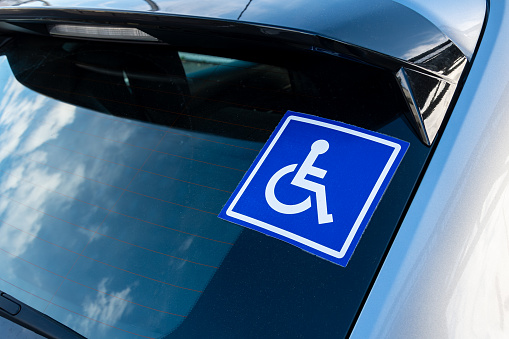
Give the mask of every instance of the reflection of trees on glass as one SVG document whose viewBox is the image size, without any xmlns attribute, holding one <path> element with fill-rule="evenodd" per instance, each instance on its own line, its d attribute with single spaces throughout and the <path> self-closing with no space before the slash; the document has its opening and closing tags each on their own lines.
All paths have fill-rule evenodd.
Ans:
<svg viewBox="0 0 509 339">
<path fill-rule="evenodd" d="M 43 4 L 45 6 L 51 6 L 49 2 L 45 0 L 0 0 L 0 6 L 17 6 L 34 2 L 39 2 Z"/>
<path fill-rule="evenodd" d="M 239 15 L 237 19 L 238 21 L 247 9 L 251 3 L 252 0 L 249 0 L 245 7 Z"/>
<path fill-rule="evenodd" d="M 159 11 L 159 6 L 152 0 L 145 0 L 149 5 L 150 7 L 150 11 Z"/>
</svg>

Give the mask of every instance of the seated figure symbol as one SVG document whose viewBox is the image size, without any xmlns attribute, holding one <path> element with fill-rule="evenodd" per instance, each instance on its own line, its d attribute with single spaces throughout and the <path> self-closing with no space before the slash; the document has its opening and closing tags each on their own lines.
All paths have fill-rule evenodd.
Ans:
<svg viewBox="0 0 509 339">
<path fill-rule="evenodd" d="M 318 219 L 319 224 L 329 223 L 333 221 L 333 215 L 327 213 L 326 190 L 324 185 L 306 179 L 306 176 L 313 176 L 322 179 L 326 176 L 327 171 L 313 166 L 318 156 L 325 153 L 329 147 L 329 143 L 325 140 L 321 139 L 316 141 L 312 144 L 311 149 L 304 161 L 291 182 L 290 184 L 315 193 Z M 283 176 L 296 170 L 298 164 L 291 164 L 280 169 L 272 176 L 267 185 L 265 191 L 265 198 L 270 207 L 276 211 L 283 214 L 297 214 L 305 211 L 311 207 L 311 196 L 309 196 L 303 201 L 299 203 L 290 205 L 280 202 L 275 195 L 275 188 L 277 183 Z"/>
</svg>

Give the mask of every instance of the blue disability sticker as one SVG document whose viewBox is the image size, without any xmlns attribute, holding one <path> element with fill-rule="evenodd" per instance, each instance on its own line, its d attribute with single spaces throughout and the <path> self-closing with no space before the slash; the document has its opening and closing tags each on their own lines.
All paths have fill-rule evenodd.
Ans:
<svg viewBox="0 0 509 339">
<path fill-rule="evenodd" d="M 221 218 L 283 240 L 320 257 L 341 265 L 346 266 L 369 220 L 409 146 L 406 142 L 381 134 L 338 122 L 300 113 L 287 112 L 242 180 L 219 215 Z"/>
</svg>

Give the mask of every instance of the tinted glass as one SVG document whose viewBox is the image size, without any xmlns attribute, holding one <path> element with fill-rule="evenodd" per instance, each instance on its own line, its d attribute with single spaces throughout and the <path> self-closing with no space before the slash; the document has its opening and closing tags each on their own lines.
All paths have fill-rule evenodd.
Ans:
<svg viewBox="0 0 509 339">
<path fill-rule="evenodd" d="M 308 335 L 320 329 L 324 335 L 342 335 L 347 331 L 400 216 L 427 153 L 402 118 L 403 107 L 390 73 L 333 57 L 304 55 L 235 59 L 184 51 L 164 46 L 89 42 L 40 38 L 15 39 L 5 49 L 0 64 L 0 80 L 4 91 L 0 104 L 0 264 L 4 273 L 0 279 L 0 288 L 89 337 L 223 337 L 287 335 Z M 315 114 L 387 133 L 411 142 L 411 149 L 380 206 L 348 267 L 344 269 L 282 242 L 216 218 L 220 210 L 287 109 Z"/>
<path fill-rule="evenodd" d="M 6 338 L 29 339 L 43 339 L 44 337 L 21 326 L 2 317 L 0 317 L 0 333 Z"/>
</svg>

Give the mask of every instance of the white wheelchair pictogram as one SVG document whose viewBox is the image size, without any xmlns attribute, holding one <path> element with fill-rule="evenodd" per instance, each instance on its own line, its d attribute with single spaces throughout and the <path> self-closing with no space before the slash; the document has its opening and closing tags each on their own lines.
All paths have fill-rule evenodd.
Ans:
<svg viewBox="0 0 509 339">
<path fill-rule="evenodd" d="M 333 215 L 327 213 L 326 191 L 325 186 L 306 179 L 307 175 L 323 179 L 328 171 L 312 166 L 319 155 L 323 154 L 329 149 L 329 143 L 325 140 L 321 139 L 316 141 L 312 144 L 311 149 L 304 161 L 292 180 L 290 184 L 299 187 L 315 193 L 318 219 L 319 224 L 329 223 L 333 221 Z M 311 207 L 311 196 L 309 196 L 303 201 L 299 203 L 290 205 L 280 202 L 276 197 L 275 192 L 275 188 L 279 180 L 284 176 L 296 170 L 298 164 L 291 164 L 280 169 L 272 176 L 267 185 L 265 191 L 265 198 L 270 207 L 276 211 L 283 214 L 297 214 L 305 211 Z"/>
</svg>

